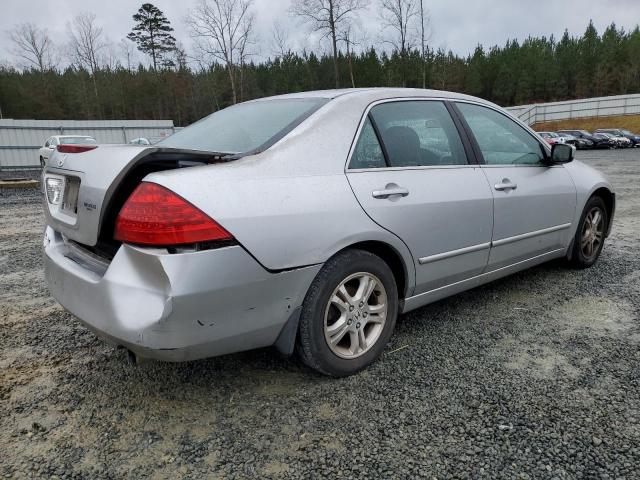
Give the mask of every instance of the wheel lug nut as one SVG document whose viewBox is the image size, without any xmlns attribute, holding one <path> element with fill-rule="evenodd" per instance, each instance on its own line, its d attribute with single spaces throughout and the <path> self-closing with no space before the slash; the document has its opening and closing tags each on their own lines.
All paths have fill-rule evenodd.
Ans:
<svg viewBox="0 0 640 480">
<path fill-rule="evenodd" d="M 352 324 L 352 320 L 350 318 L 347 322 L 348 325 L 351 325 Z"/>
<path fill-rule="evenodd" d="M 349 310 L 350 312 L 354 310 L 354 307 L 353 306 L 349 306 Z"/>
<path fill-rule="evenodd" d="M 361 324 L 359 323 L 357 323 L 356 326 L 356 328 L 360 328 Z"/>
<path fill-rule="evenodd" d="M 360 308 L 363 307 L 364 303 L 362 302 L 360 302 L 359 306 Z"/>
<path fill-rule="evenodd" d="M 363 312 L 363 316 L 365 319 L 368 315 L 368 313 L 367 312 Z"/>
</svg>

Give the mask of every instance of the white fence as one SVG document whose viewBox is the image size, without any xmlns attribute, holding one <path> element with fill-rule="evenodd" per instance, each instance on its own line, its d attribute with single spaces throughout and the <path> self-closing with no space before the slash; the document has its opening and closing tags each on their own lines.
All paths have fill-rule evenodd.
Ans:
<svg viewBox="0 0 640 480">
<path fill-rule="evenodd" d="M 528 125 L 552 121 L 579 118 L 629 115 L 640 115 L 640 94 L 590 98 L 588 99 L 518 106 L 507 108 L 511 113 Z"/>
<path fill-rule="evenodd" d="M 127 143 L 132 139 L 143 137 L 156 141 L 171 135 L 176 129 L 172 120 L 143 120 L 93 121 L 22 120 L 2 119 L 0 123 L 0 169 L 24 168 L 39 167 L 38 149 L 42 146 L 47 138 L 53 135 L 91 135 L 100 143 Z"/>
</svg>

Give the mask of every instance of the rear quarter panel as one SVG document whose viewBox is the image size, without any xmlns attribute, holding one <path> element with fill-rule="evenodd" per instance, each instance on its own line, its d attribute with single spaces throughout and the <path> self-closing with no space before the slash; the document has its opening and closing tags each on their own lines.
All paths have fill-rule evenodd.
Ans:
<svg viewBox="0 0 640 480">
<path fill-rule="evenodd" d="M 360 102 L 338 98 L 331 101 L 282 140 L 263 153 L 228 163 L 155 173 L 145 179 L 165 186 L 187 199 L 222 225 L 268 270 L 278 270 L 322 263 L 343 248 L 361 241 L 381 241 L 391 246 L 402 256 L 407 269 L 407 284 L 412 290 L 415 280 L 415 267 L 408 248 L 396 235 L 380 227 L 369 218 L 358 203 L 346 178 L 344 166 L 361 117 L 370 100 L 363 98 Z"/>
</svg>

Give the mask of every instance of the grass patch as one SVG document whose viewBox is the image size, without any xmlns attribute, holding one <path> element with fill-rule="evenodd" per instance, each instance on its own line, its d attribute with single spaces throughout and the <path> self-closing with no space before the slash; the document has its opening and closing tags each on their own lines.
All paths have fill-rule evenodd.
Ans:
<svg viewBox="0 0 640 480">
<path fill-rule="evenodd" d="M 539 123 L 533 124 L 533 129 L 537 131 L 555 131 L 568 129 L 573 130 L 586 130 L 590 132 L 600 128 L 621 128 L 636 133 L 640 133 L 640 115 L 628 115 L 624 116 L 595 117 L 585 118 L 580 118 Z"/>
</svg>

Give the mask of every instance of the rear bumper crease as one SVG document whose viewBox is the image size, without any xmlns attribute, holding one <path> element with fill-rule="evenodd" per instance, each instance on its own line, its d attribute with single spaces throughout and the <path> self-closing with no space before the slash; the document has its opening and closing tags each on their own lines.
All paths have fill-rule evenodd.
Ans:
<svg viewBox="0 0 640 480">
<path fill-rule="evenodd" d="M 321 267 L 317 265 L 275 274 L 269 273 L 239 246 L 235 246 L 184 254 L 169 254 L 122 245 L 104 273 L 92 271 L 90 265 L 83 265 L 66 256 L 69 250 L 59 233 L 48 226 L 45 232 L 44 252 L 46 279 L 52 294 L 60 304 L 100 337 L 113 344 L 123 346 L 143 356 L 170 361 L 191 360 L 273 345 L 293 312 L 301 305 L 309 285 Z"/>
</svg>

